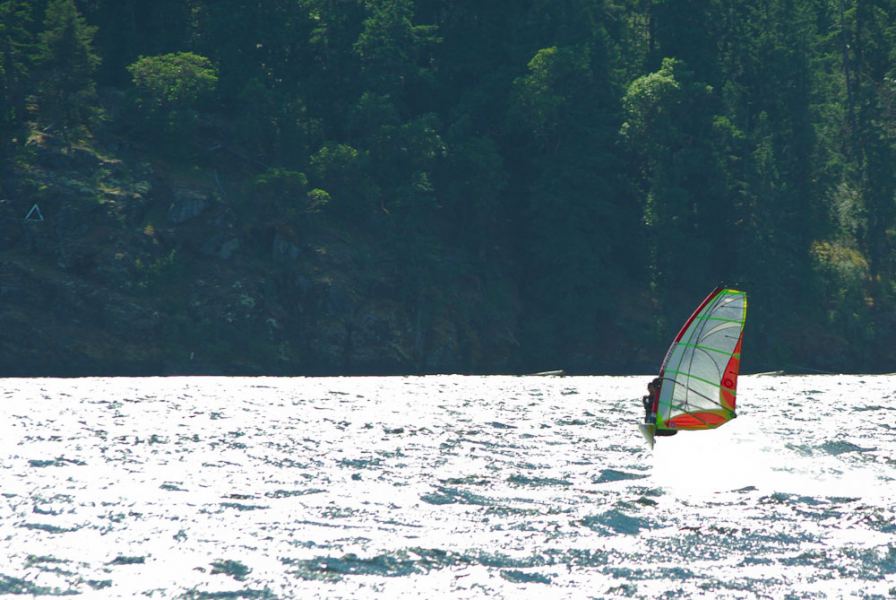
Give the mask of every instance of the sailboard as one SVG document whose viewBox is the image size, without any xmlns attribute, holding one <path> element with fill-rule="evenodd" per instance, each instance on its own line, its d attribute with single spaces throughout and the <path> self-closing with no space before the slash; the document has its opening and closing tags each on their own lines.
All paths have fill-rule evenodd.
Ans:
<svg viewBox="0 0 896 600">
<path fill-rule="evenodd" d="M 653 401 L 653 408 L 639 427 L 645 438 L 653 448 L 655 435 L 667 435 L 682 430 L 700 430 L 716 428 L 736 417 L 736 394 L 747 305 L 746 292 L 720 287 L 712 291 L 694 311 L 684 324 L 668 349 L 659 371 L 660 389 Z"/>
</svg>

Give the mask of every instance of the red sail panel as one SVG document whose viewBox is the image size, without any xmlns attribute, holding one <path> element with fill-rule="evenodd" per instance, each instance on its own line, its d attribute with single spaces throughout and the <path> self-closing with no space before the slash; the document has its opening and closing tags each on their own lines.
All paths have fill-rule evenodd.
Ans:
<svg viewBox="0 0 896 600">
<path fill-rule="evenodd" d="M 720 390 L 720 401 L 723 407 L 735 410 L 736 406 L 736 393 L 737 381 L 740 365 L 740 355 L 743 336 L 742 331 L 729 361 L 723 374 Z"/>
<path fill-rule="evenodd" d="M 716 412 L 696 412 L 694 413 L 688 413 L 679 415 L 670 420 L 666 421 L 667 428 L 682 429 L 703 429 L 716 427 L 726 422 L 729 418 Z"/>
</svg>

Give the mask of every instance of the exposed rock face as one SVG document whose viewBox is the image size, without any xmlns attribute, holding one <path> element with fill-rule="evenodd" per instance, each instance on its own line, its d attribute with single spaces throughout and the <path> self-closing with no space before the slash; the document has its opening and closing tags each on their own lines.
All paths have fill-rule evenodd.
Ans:
<svg viewBox="0 0 896 600">
<path fill-rule="evenodd" d="M 9 249 L 17 245 L 23 233 L 23 225 L 22 220 L 24 215 L 17 215 L 9 200 L 3 199 L 0 202 L 0 251 Z"/>
<path fill-rule="evenodd" d="M 229 235 L 219 235 L 211 238 L 203 243 L 201 247 L 201 252 L 206 255 L 224 260 L 229 260 L 238 252 L 241 246 L 240 240 L 235 237 L 229 237 Z"/>
<path fill-rule="evenodd" d="M 436 320 L 429 333 L 428 346 L 423 370 L 427 372 L 446 373 L 462 373 L 467 369 L 464 363 L 464 354 L 461 343 L 461 336 L 456 324 L 446 316 Z"/>
<path fill-rule="evenodd" d="M 285 262 L 297 260 L 301 255 L 301 250 L 296 243 L 279 232 L 274 235 L 272 250 L 274 261 Z"/>
<path fill-rule="evenodd" d="M 231 374 L 390 374 L 494 370 L 509 366 L 513 350 L 512 318 L 462 313 L 460 305 L 475 305 L 479 297 L 474 285 L 468 297 L 441 298 L 442 290 L 411 300 L 402 290 L 401 275 L 380 248 L 379 240 L 349 237 L 337 227 L 286 225 L 275 215 L 261 214 L 231 198 L 218 199 L 208 190 L 180 181 L 166 170 L 104 158 L 87 148 L 66 149 L 52 144 L 37 145 L 38 166 L 3 187 L 16 193 L 0 203 L 0 375 Z M 24 223 L 24 214 L 37 201 L 46 219 L 41 223 Z"/>
<path fill-rule="evenodd" d="M 240 249 L 240 241 L 235 238 L 231 238 L 222 244 L 219 248 L 217 254 L 221 258 L 225 260 L 231 258 L 236 251 Z"/>
<path fill-rule="evenodd" d="M 418 372 L 413 349 L 413 339 L 406 316 L 402 307 L 393 302 L 378 301 L 368 305 L 353 323 L 349 356 L 349 364 L 352 370 L 359 372 L 382 372 L 411 373 Z"/>
<path fill-rule="evenodd" d="M 206 194 L 192 190 L 186 189 L 179 189 L 174 191 L 174 199 L 168 210 L 168 220 L 174 224 L 181 224 L 197 217 L 205 211 L 209 204 L 209 200 Z"/>
</svg>

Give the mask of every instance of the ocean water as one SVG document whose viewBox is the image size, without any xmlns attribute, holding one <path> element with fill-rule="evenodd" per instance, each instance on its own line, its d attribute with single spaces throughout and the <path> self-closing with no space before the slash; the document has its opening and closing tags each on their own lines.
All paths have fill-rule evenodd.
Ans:
<svg viewBox="0 0 896 600">
<path fill-rule="evenodd" d="M 896 595 L 896 376 L 742 377 L 739 386 L 739 418 L 717 430 L 661 438 L 651 452 L 636 429 L 647 377 L 439 377 L 409 378 L 266 378 L 0 379 L 0 594 L 33 596 L 80 595 L 91 598 L 515 598 L 892 598 Z"/>
</svg>

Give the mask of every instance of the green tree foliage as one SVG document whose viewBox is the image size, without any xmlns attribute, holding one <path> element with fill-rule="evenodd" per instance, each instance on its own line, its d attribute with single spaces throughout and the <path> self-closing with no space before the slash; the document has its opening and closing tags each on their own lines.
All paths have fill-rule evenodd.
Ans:
<svg viewBox="0 0 896 600">
<path fill-rule="evenodd" d="M 93 51 L 92 41 L 97 28 L 88 24 L 78 12 L 73 0 L 50 0 L 46 9 L 43 31 L 40 35 L 37 59 L 40 70 L 38 91 L 41 117 L 46 123 L 55 125 L 66 132 L 86 124 L 96 109 L 96 102 L 94 74 L 101 58 Z"/>
<path fill-rule="evenodd" d="M 94 76 L 114 110 L 116 91 L 128 87 L 134 107 L 115 124 L 161 158 L 214 167 L 237 209 L 251 208 L 264 225 L 253 230 L 328 234 L 336 230 L 377 254 L 362 258 L 403 308 L 420 354 L 440 309 L 467 336 L 470 348 L 483 348 L 489 321 L 500 315 L 518 346 L 508 365 L 529 371 L 556 366 L 585 371 L 651 369 L 690 304 L 719 282 L 744 287 L 751 295 L 751 368 L 835 368 L 839 361 L 875 369 L 896 358 L 888 342 L 896 332 L 896 83 L 896 0 L 365 0 L 91 0 L 0 0 L 0 159 L 11 165 L 12 139 L 25 140 L 31 119 L 69 131 L 89 123 L 96 104 Z M 454 293 L 476 299 L 462 310 L 447 300 Z M 824 337 L 824 350 L 813 353 L 804 340 Z"/>
<path fill-rule="evenodd" d="M 333 197 L 330 207 L 336 214 L 353 221 L 365 221 L 374 209 L 379 199 L 378 189 L 368 175 L 368 159 L 366 154 L 349 145 L 336 143 L 328 143 L 321 147 L 310 159 L 311 171 L 314 175 L 314 181 L 322 186 Z"/>
<path fill-rule="evenodd" d="M 652 0 L 647 10 L 650 21 L 650 60 L 654 67 L 665 58 L 673 57 L 686 63 L 699 80 L 715 85 L 719 76 L 717 60 L 718 55 L 719 27 L 720 17 L 725 7 L 723 3 L 716 0 Z"/>
<path fill-rule="evenodd" d="M 93 0 L 78 3 L 86 18 L 97 27 L 96 48 L 104 58 L 97 76 L 99 84 L 124 86 L 130 81 L 125 67 L 141 56 L 151 56 L 181 51 L 189 45 L 194 31 L 198 3 L 191 0 L 156 0 L 149 2 L 138 0 Z"/>
<path fill-rule="evenodd" d="M 219 97 L 231 120 L 236 124 L 237 142 L 265 161 L 289 167 L 305 168 L 308 155 L 321 143 L 320 120 L 308 111 L 310 88 L 324 83 L 313 77 L 314 68 L 311 59 L 311 37 L 315 19 L 306 3 L 293 0 L 275 0 L 265 3 L 263 11 L 256 2 L 242 0 L 226 0 L 219 2 L 201 3 L 197 8 L 198 21 L 201 26 L 195 43 L 202 54 L 210 57 L 220 68 Z"/>
<path fill-rule="evenodd" d="M 183 52 L 152 57 L 143 57 L 128 67 L 135 85 L 142 94 L 137 101 L 145 110 L 154 111 L 178 110 L 187 107 L 194 107 L 213 92 L 217 83 L 217 74 L 215 68 L 207 58 L 188 52 Z"/>
<path fill-rule="evenodd" d="M 428 48 L 439 42 L 434 26 L 413 24 L 414 4 L 413 0 L 368 0 L 367 7 L 370 13 L 354 46 L 361 63 L 361 71 L 368 89 L 374 92 L 392 97 L 398 102 L 408 96 L 408 100 L 414 101 L 413 95 L 420 92 L 420 87 L 432 74 L 426 60 Z"/>
<path fill-rule="evenodd" d="M 0 3 L 0 172 L 5 168 L 13 150 L 13 139 L 23 135 L 26 116 L 25 96 L 29 86 L 30 72 L 33 60 L 33 37 L 29 29 L 32 14 L 29 6 L 23 0 L 6 0 Z"/>
<path fill-rule="evenodd" d="M 473 257 L 487 264 L 496 244 L 496 236 L 500 233 L 501 205 L 501 195 L 507 184 L 507 175 L 499 148 L 491 137 L 470 135 L 460 123 L 456 129 L 447 133 L 445 160 L 440 163 L 436 173 L 436 189 L 440 190 L 440 202 L 445 211 L 444 236 L 453 240 Z"/>
<path fill-rule="evenodd" d="M 271 168 L 254 179 L 254 188 L 256 197 L 259 202 L 253 204 L 253 209 L 262 213 L 274 223 L 299 221 L 308 215 L 319 213 L 330 203 L 330 197 L 327 191 L 317 188 L 308 191 L 308 179 L 304 173 L 280 168 Z"/>
<path fill-rule="evenodd" d="M 523 287 L 529 308 L 524 329 L 527 346 L 537 350 L 528 359 L 534 367 L 566 348 L 575 348 L 572 360 L 586 362 L 587 347 L 609 319 L 614 304 L 608 291 L 624 279 L 625 267 L 637 263 L 622 257 L 620 229 L 637 230 L 637 216 L 625 208 L 625 189 L 617 178 L 620 165 L 614 151 L 619 123 L 619 102 L 613 93 L 602 35 L 583 40 L 572 46 L 540 48 L 528 62 L 528 73 L 515 81 L 509 115 L 511 125 L 520 137 L 522 154 L 514 156 L 531 176 L 526 178 L 528 200 L 519 212 L 522 237 L 517 242 L 528 264 Z M 630 254 L 638 254 L 637 245 Z"/>
<path fill-rule="evenodd" d="M 848 109 L 851 122 L 851 151 L 858 168 L 856 175 L 865 205 L 867 226 L 860 236 L 860 242 L 869 262 L 869 269 L 875 282 L 882 275 L 892 275 L 894 266 L 892 233 L 896 223 L 896 204 L 893 197 L 896 192 L 896 178 L 891 167 L 894 159 L 894 129 L 885 112 L 893 90 L 892 76 L 896 71 L 893 67 L 896 4 L 881 0 L 858 0 L 841 14 L 841 34 L 845 47 L 843 60 L 849 103 Z"/>
<path fill-rule="evenodd" d="M 190 140 L 196 126 L 197 110 L 215 91 L 218 78 L 216 69 L 208 58 L 189 52 L 170 54 L 140 58 L 128 67 L 134 86 L 134 101 L 138 114 L 143 118 L 144 132 L 160 136 L 175 144 Z"/>
<path fill-rule="evenodd" d="M 653 290 L 661 305 L 668 305 L 670 291 L 699 289 L 704 281 L 718 282 L 730 272 L 737 251 L 730 243 L 733 222 L 738 215 L 732 213 L 731 199 L 726 188 L 725 163 L 719 158 L 723 151 L 717 145 L 736 135 L 727 120 L 715 114 L 716 98 L 712 87 L 696 79 L 694 74 L 682 60 L 666 58 L 657 72 L 640 77 L 631 83 L 623 100 L 627 118 L 620 131 L 635 155 L 642 185 L 644 219 L 647 229 Z"/>
</svg>

